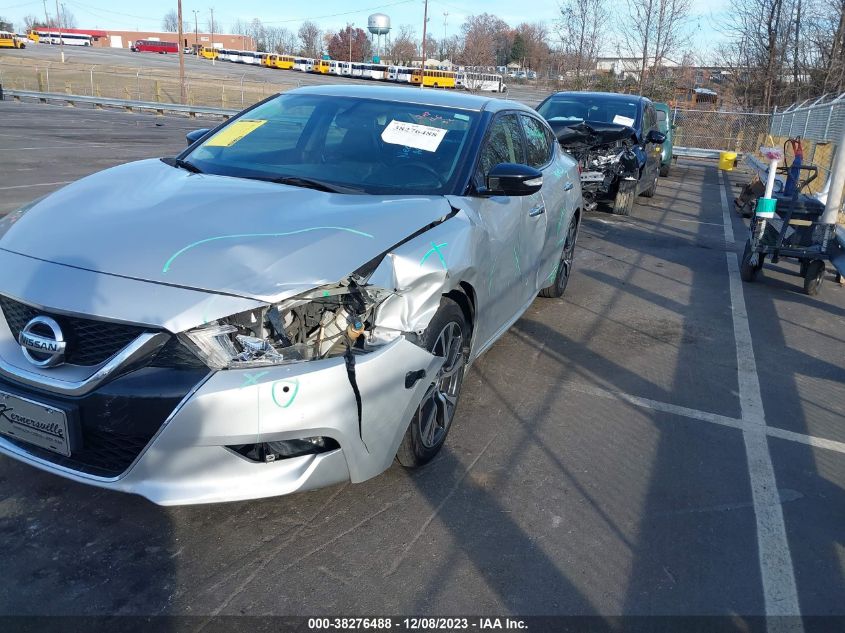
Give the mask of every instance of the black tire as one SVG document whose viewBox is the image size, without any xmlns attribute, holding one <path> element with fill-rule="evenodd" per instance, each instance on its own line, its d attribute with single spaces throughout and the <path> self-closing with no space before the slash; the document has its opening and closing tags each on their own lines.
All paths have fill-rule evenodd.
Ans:
<svg viewBox="0 0 845 633">
<path fill-rule="evenodd" d="M 806 272 L 804 276 L 804 292 L 810 296 L 815 296 L 819 294 L 824 277 L 825 269 L 825 263 L 821 260 L 814 260 L 807 265 Z"/>
<path fill-rule="evenodd" d="M 452 423 L 460 394 L 468 349 L 470 329 L 462 310 L 454 300 L 444 297 L 437 312 L 420 338 L 420 344 L 436 355 L 446 356 L 446 361 L 436 376 L 424 378 L 430 383 L 417 410 L 412 417 L 396 455 L 397 461 L 406 468 L 418 468 L 433 459 L 443 446 Z"/>
<path fill-rule="evenodd" d="M 754 282 L 758 273 L 762 269 L 763 261 L 763 256 L 759 254 L 759 260 L 757 265 L 752 265 L 751 260 L 752 254 L 750 241 L 747 240 L 740 265 L 740 275 L 742 280 L 746 282 Z"/>
<path fill-rule="evenodd" d="M 636 182 L 632 181 L 620 181 L 613 205 L 612 211 L 614 215 L 626 216 L 630 215 L 635 201 L 636 193 Z"/>
<path fill-rule="evenodd" d="M 809 263 L 810 263 L 809 260 L 800 260 L 799 275 L 802 278 L 806 276 L 807 271 Z"/>
<path fill-rule="evenodd" d="M 659 172 L 659 176 L 662 177 L 668 177 L 670 172 L 670 164 L 664 164 L 666 165 L 661 165 Z"/>
<path fill-rule="evenodd" d="M 653 198 L 656 193 L 656 190 L 658 182 L 659 176 L 655 174 L 655 177 L 650 187 L 642 192 L 642 196 L 648 198 Z"/>
<path fill-rule="evenodd" d="M 570 277 L 574 261 L 574 254 L 579 224 L 577 216 L 572 218 L 565 237 L 565 241 L 552 283 L 548 286 L 540 290 L 539 296 L 546 298 L 559 298 L 564 294 Z"/>
</svg>

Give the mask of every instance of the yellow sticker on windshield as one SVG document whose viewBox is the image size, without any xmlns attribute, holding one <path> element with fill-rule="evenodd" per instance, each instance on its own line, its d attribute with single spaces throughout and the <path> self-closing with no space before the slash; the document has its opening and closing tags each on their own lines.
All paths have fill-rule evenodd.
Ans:
<svg viewBox="0 0 845 633">
<path fill-rule="evenodd" d="M 233 145 L 266 123 L 266 120 L 238 120 L 229 125 L 209 139 L 203 146 L 228 147 Z"/>
</svg>

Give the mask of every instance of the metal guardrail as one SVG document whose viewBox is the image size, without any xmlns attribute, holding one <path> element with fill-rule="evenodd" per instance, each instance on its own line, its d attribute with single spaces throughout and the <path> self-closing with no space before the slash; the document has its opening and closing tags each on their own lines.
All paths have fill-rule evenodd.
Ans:
<svg viewBox="0 0 845 633">
<path fill-rule="evenodd" d="M 151 110 L 161 114 L 168 112 L 174 112 L 187 114 L 192 117 L 201 114 L 221 116 L 227 118 L 237 114 L 240 110 L 198 106 L 142 101 L 59 93 L 47 93 L 35 91 L 11 90 L 2 90 L 3 94 L 16 100 L 23 98 L 38 100 L 43 103 L 51 102 L 63 102 L 70 106 L 80 103 L 90 104 L 96 107 L 113 107 L 122 108 L 130 111 L 141 110 Z"/>
<path fill-rule="evenodd" d="M 673 146 L 673 156 L 689 158 L 696 158 L 713 159 L 718 160 L 721 150 L 705 149 L 680 146 Z M 737 154 L 737 158 L 741 159 L 743 155 L 741 152 Z"/>
</svg>

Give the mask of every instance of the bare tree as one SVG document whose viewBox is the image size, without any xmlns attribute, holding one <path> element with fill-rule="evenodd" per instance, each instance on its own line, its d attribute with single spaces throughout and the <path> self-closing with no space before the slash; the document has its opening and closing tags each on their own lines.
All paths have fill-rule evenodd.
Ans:
<svg viewBox="0 0 845 633">
<path fill-rule="evenodd" d="M 172 33 L 178 31 L 178 17 L 177 13 L 175 9 L 172 9 L 163 16 L 161 26 L 163 31 Z"/>
<path fill-rule="evenodd" d="M 26 33 L 42 24 L 42 20 L 33 15 L 29 14 L 24 17 L 22 21 L 23 25 L 23 32 Z"/>
<path fill-rule="evenodd" d="M 298 31 L 298 35 L 301 47 L 301 53 L 307 57 L 315 58 L 319 57 L 322 49 L 321 45 L 322 37 L 321 31 L 317 24 L 309 20 L 305 20 L 301 25 Z"/>
<path fill-rule="evenodd" d="M 416 34 L 412 26 L 406 24 L 399 27 L 398 33 L 391 43 L 388 54 L 394 64 L 410 64 L 413 59 L 417 56 L 418 52 L 416 41 Z"/>
<path fill-rule="evenodd" d="M 507 24 L 496 16 L 485 13 L 480 15 L 469 16 L 462 26 L 462 33 L 464 40 L 464 47 L 461 55 L 461 59 L 465 66 L 482 67 L 506 64 L 510 57 L 511 47 L 513 43 L 513 33 Z"/>
<path fill-rule="evenodd" d="M 791 27 L 792 0 L 733 0 L 727 31 L 729 44 L 722 49 L 724 64 L 732 68 L 736 83 L 735 90 L 742 96 L 747 107 L 759 107 L 768 112 L 775 103 L 775 95 L 785 74 L 790 42 L 793 35 Z"/>
<path fill-rule="evenodd" d="M 517 37 L 521 39 L 524 49 L 521 62 L 523 66 L 535 70 L 539 70 L 545 68 L 550 56 L 550 48 L 547 42 L 549 33 L 546 25 L 542 22 L 536 22 L 532 23 L 522 23 L 515 28 L 514 33 L 514 48 Z"/>
<path fill-rule="evenodd" d="M 629 54 L 640 59 L 639 80 L 639 91 L 645 93 L 646 72 L 650 62 L 653 75 L 671 53 L 680 53 L 680 48 L 686 44 L 686 23 L 690 10 L 691 0 L 627 0 L 628 14 L 622 23 L 623 42 Z"/>
<path fill-rule="evenodd" d="M 575 76 L 578 80 L 586 71 L 595 69 L 595 64 L 605 39 L 607 28 L 608 14 L 605 0 L 566 0 L 560 9 L 561 16 L 557 23 L 557 32 L 563 47 L 563 51 L 571 60 Z"/>
</svg>

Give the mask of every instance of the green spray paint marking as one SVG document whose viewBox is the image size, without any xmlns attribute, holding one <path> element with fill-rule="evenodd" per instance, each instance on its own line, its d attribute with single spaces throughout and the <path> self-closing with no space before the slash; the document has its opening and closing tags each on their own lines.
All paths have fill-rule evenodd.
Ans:
<svg viewBox="0 0 845 633">
<path fill-rule="evenodd" d="M 244 375 L 244 382 L 241 387 L 242 388 L 253 385 L 257 385 L 259 383 L 257 381 L 265 375 L 269 373 L 268 371 L 264 371 L 256 374 L 246 373 Z"/>
<path fill-rule="evenodd" d="M 437 244 L 430 242 L 432 247 L 422 258 L 420 264 L 421 267 L 429 256 L 435 253 L 437 254 L 444 269 L 447 270 L 447 265 L 444 257 L 440 249 L 448 245 L 447 243 Z"/>
<path fill-rule="evenodd" d="M 514 260 L 518 274 L 521 274 L 521 269 L 519 256 L 517 247 L 515 246 L 514 245 L 513 250 Z"/>
<path fill-rule="evenodd" d="M 546 279 L 551 282 L 554 278 L 558 270 L 559 266 L 559 262 L 557 263 L 556 263 L 553 269 Z"/>
<path fill-rule="evenodd" d="M 298 378 L 293 380 L 284 380 L 273 383 L 271 390 L 271 395 L 274 403 L 281 408 L 287 408 L 292 404 L 298 393 L 299 387 L 299 382 Z M 282 390 L 288 400 L 281 403 L 277 397 L 276 390 L 279 385 L 282 385 Z M 291 385 L 293 389 L 291 393 Z"/>
<path fill-rule="evenodd" d="M 368 233 L 345 227 L 325 226 L 319 226 L 302 229 L 294 231 L 274 233 L 252 233 L 225 235 L 207 238 L 194 242 L 180 249 L 169 258 L 162 269 L 162 273 L 167 273 L 176 258 L 188 251 L 204 244 L 216 241 L 234 239 L 241 239 L 265 237 L 281 237 L 294 235 L 321 230 L 329 230 L 342 231 L 371 239 L 375 237 Z"/>
</svg>

